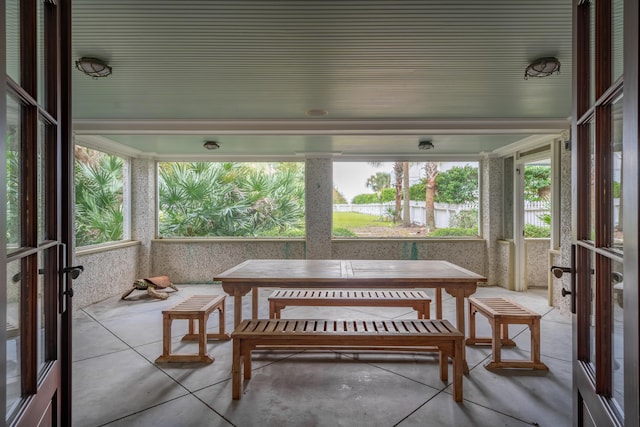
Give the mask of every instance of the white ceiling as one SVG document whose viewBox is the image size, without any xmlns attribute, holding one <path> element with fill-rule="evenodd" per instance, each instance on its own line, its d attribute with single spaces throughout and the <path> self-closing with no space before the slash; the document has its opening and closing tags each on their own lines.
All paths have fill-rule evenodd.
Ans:
<svg viewBox="0 0 640 427">
<path fill-rule="evenodd" d="M 512 1 L 439 0 L 401 1 L 350 0 L 264 1 L 73 0 L 73 56 L 93 56 L 107 61 L 113 68 L 113 75 L 95 80 L 74 69 L 73 82 L 74 125 L 79 141 L 123 149 L 129 154 L 161 158 L 205 156 L 233 157 L 287 157 L 326 153 L 339 157 L 376 156 L 390 160 L 424 155 L 426 151 L 416 149 L 420 138 L 432 139 L 436 148 L 427 154 L 458 156 L 488 153 L 532 135 L 555 135 L 567 128 L 571 107 L 571 0 Z M 524 69 L 533 59 L 553 55 L 561 61 L 561 73 L 545 78 L 524 79 Z M 203 140 L 217 140 L 222 148 L 211 153 L 202 147 Z M 305 114 L 310 109 L 327 110 L 326 116 L 312 117 Z"/>
</svg>

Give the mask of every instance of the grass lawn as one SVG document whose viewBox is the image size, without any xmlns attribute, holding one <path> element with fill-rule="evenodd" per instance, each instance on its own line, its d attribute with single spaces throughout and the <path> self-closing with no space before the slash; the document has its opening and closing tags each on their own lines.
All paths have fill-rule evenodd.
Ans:
<svg viewBox="0 0 640 427">
<path fill-rule="evenodd" d="M 378 227 L 382 226 L 391 227 L 395 225 L 390 221 L 383 221 L 379 216 L 368 215 L 355 212 L 333 212 L 333 228 L 354 228 L 375 226 Z"/>
</svg>

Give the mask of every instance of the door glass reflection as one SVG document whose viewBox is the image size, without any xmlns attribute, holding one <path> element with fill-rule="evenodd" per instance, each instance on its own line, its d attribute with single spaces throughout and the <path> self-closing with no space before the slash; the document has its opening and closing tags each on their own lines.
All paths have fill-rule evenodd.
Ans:
<svg viewBox="0 0 640 427">
<path fill-rule="evenodd" d="M 624 308 L 623 299 L 624 286 L 623 273 L 623 267 L 622 263 L 612 262 L 612 278 L 611 282 L 612 302 L 612 357 L 612 389 L 613 393 L 612 398 L 615 404 L 619 407 L 621 412 L 624 413 L 624 340 L 623 336 L 624 326 L 624 319 L 623 312 Z"/>
<path fill-rule="evenodd" d="M 612 198 L 612 223 L 610 229 L 613 234 L 610 238 L 613 247 L 622 251 L 624 242 L 623 227 L 623 217 L 622 213 L 623 207 L 623 200 L 622 196 L 623 186 L 622 176 L 623 148 L 622 132 L 623 122 L 623 103 L 622 96 L 612 104 L 611 112 L 612 116 L 611 154 L 612 164 L 612 186 L 611 190 Z"/>
<path fill-rule="evenodd" d="M 20 259 L 7 264 L 7 275 L 6 279 L 7 291 L 6 314 L 6 335 L 6 406 L 7 414 L 11 413 L 11 408 L 16 404 L 21 395 L 21 363 L 20 344 L 21 338 L 20 315 L 21 283 L 21 278 L 22 272 Z"/>
</svg>

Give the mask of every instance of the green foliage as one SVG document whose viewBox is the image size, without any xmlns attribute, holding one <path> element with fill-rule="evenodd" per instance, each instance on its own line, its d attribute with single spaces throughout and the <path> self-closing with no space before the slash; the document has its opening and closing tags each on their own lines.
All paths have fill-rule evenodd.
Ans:
<svg viewBox="0 0 640 427">
<path fill-rule="evenodd" d="M 455 166 L 445 171 L 439 172 L 436 178 L 436 194 L 435 201 L 439 203 L 460 204 L 471 202 L 477 202 L 478 198 L 478 168 L 470 165 L 461 166 Z"/>
<path fill-rule="evenodd" d="M 176 162 L 159 164 L 159 223 L 160 235 L 164 237 L 245 236 L 267 236 L 304 235 L 304 171 L 302 166 L 294 163 L 255 165 L 236 163 L 183 163 Z"/>
<path fill-rule="evenodd" d="M 395 201 L 396 192 L 395 188 L 393 188 L 389 187 L 382 190 L 381 195 L 381 202 L 384 203 L 388 202 Z"/>
<path fill-rule="evenodd" d="M 20 191 L 20 159 L 18 150 L 8 149 L 6 161 L 6 189 L 7 193 L 6 206 L 7 223 L 6 228 L 6 244 L 16 247 L 20 245 L 20 220 L 21 216 L 20 211 L 20 201 L 19 197 Z M 11 135 L 7 135 L 7 147 L 11 147 Z"/>
<path fill-rule="evenodd" d="M 425 179 L 422 179 L 419 183 L 412 185 L 409 190 L 410 196 L 410 200 L 415 201 L 425 201 L 426 191 Z"/>
<path fill-rule="evenodd" d="M 478 220 L 478 211 L 475 209 L 471 210 L 464 210 L 452 215 L 450 219 L 450 226 L 454 228 L 462 228 L 466 229 L 477 228 Z"/>
<path fill-rule="evenodd" d="M 346 204 L 348 203 L 346 199 L 342 193 L 336 188 L 334 186 L 333 191 L 333 195 L 332 200 L 333 198 L 333 204 Z"/>
<path fill-rule="evenodd" d="M 339 227 L 339 228 L 334 227 L 333 230 L 333 236 L 338 237 L 354 237 L 357 235 L 354 233 L 350 230 L 346 228 Z"/>
<path fill-rule="evenodd" d="M 123 236 L 123 160 L 116 156 L 102 153 L 94 152 L 95 161 L 82 161 L 76 158 L 75 165 L 75 223 L 76 245 L 81 246 L 121 240 Z"/>
<path fill-rule="evenodd" d="M 620 198 L 621 196 L 621 183 L 617 181 L 614 181 L 613 184 L 613 198 Z"/>
<path fill-rule="evenodd" d="M 395 200 L 395 196 L 396 192 L 395 188 L 389 187 L 381 190 L 380 197 L 379 199 L 378 194 L 371 193 L 365 194 L 360 194 L 355 196 L 352 201 L 353 204 L 373 204 L 390 202 Z"/>
<path fill-rule="evenodd" d="M 544 200 L 548 195 L 550 191 L 551 179 L 551 168 L 548 166 L 543 166 L 536 165 L 525 167 L 524 171 L 524 192 L 526 200 L 535 202 Z"/>
<path fill-rule="evenodd" d="M 391 178 L 391 174 L 382 172 L 377 172 L 376 174 L 369 177 L 366 182 L 366 186 L 372 189 L 376 193 L 390 186 Z"/>
<path fill-rule="evenodd" d="M 538 226 L 530 224 L 525 224 L 524 231 L 524 238 L 551 238 L 551 228 L 548 226 Z"/>
<path fill-rule="evenodd" d="M 374 194 L 370 193 L 368 194 L 359 194 L 355 196 L 354 197 L 352 203 L 355 204 L 368 204 L 379 203 L 379 200 L 377 194 Z"/>
<path fill-rule="evenodd" d="M 478 237 L 478 230 L 477 226 L 472 228 L 443 228 L 437 229 L 429 233 L 428 237 Z"/>
</svg>

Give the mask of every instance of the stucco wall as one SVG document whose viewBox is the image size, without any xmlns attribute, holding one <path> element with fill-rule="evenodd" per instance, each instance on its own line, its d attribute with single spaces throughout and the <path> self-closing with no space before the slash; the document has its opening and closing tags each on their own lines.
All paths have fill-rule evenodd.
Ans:
<svg viewBox="0 0 640 427">
<path fill-rule="evenodd" d="M 512 290 L 514 289 L 514 268 L 513 264 L 514 260 L 514 244 L 512 240 L 499 240 L 498 242 L 496 254 L 496 282 L 495 284 L 504 288 Z"/>
<path fill-rule="evenodd" d="M 526 286 L 530 288 L 548 288 L 548 259 L 550 247 L 550 239 L 525 239 L 525 249 L 526 275 L 525 273 Z"/>
<path fill-rule="evenodd" d="M 174 240 L 160 239 L 152 241 L 152 268 L 151 275 L 168 275 L 174 283 L 202 283 L 211 282 L 214 276 L 248 259 L 305 259 L 305 242 L 301 240 L 203 240 Z"/>
<path fill-rule="evenodd" d="M 266 240 L 202 240 L 158 239 L 151 242 L 151 271 L 148 276 L 168 275 L 174 283 L 210 283 L 214 276 L 248 259 L 306 259 L 305 240 L 282 239 Z M 481 239 L 423 240 L 383 240 L 332 240 L 333 259 L 443 259 L 485 276 L 485 241 Z M 113 249 L 80 252 L 76 257 L 75 264 L 83 265 L 86 269 L 74 283 L 74 308 L 81 308 L 111 296 L 118 295 L 130 288 L 133 282 L 141 273 L 137 261 L 140 254 L 140 244 L 130 243 Z"/>
<path fill-rule="evenodd" d="M 74 292 L 73 303 L 74 309 L 81 308 L 114 295 L 120 294 L 131 287 L 138 274 L 138 261 L 140 246 L 139 242 L 132 242 L 104 250 L 98 249 L 88 249 L 80 251 L 75 255 L 74 265 L 80 265 L 84 266 L 84 272 L 72 283 Z"/>
<path fill-rule="evenodd" d="M 485 264 L 485 255 L 486 245 L 484 240 L 480 239 L 465 240 L 451 239 L 444 239 L 432 240 L 337 240 L 333 242 L 332 254 L 334 259 L 397 259 L 401 260 L 424 259 L 439 259 L 448 261 L 482 275 L 486 275 Z"/>
</svg>

